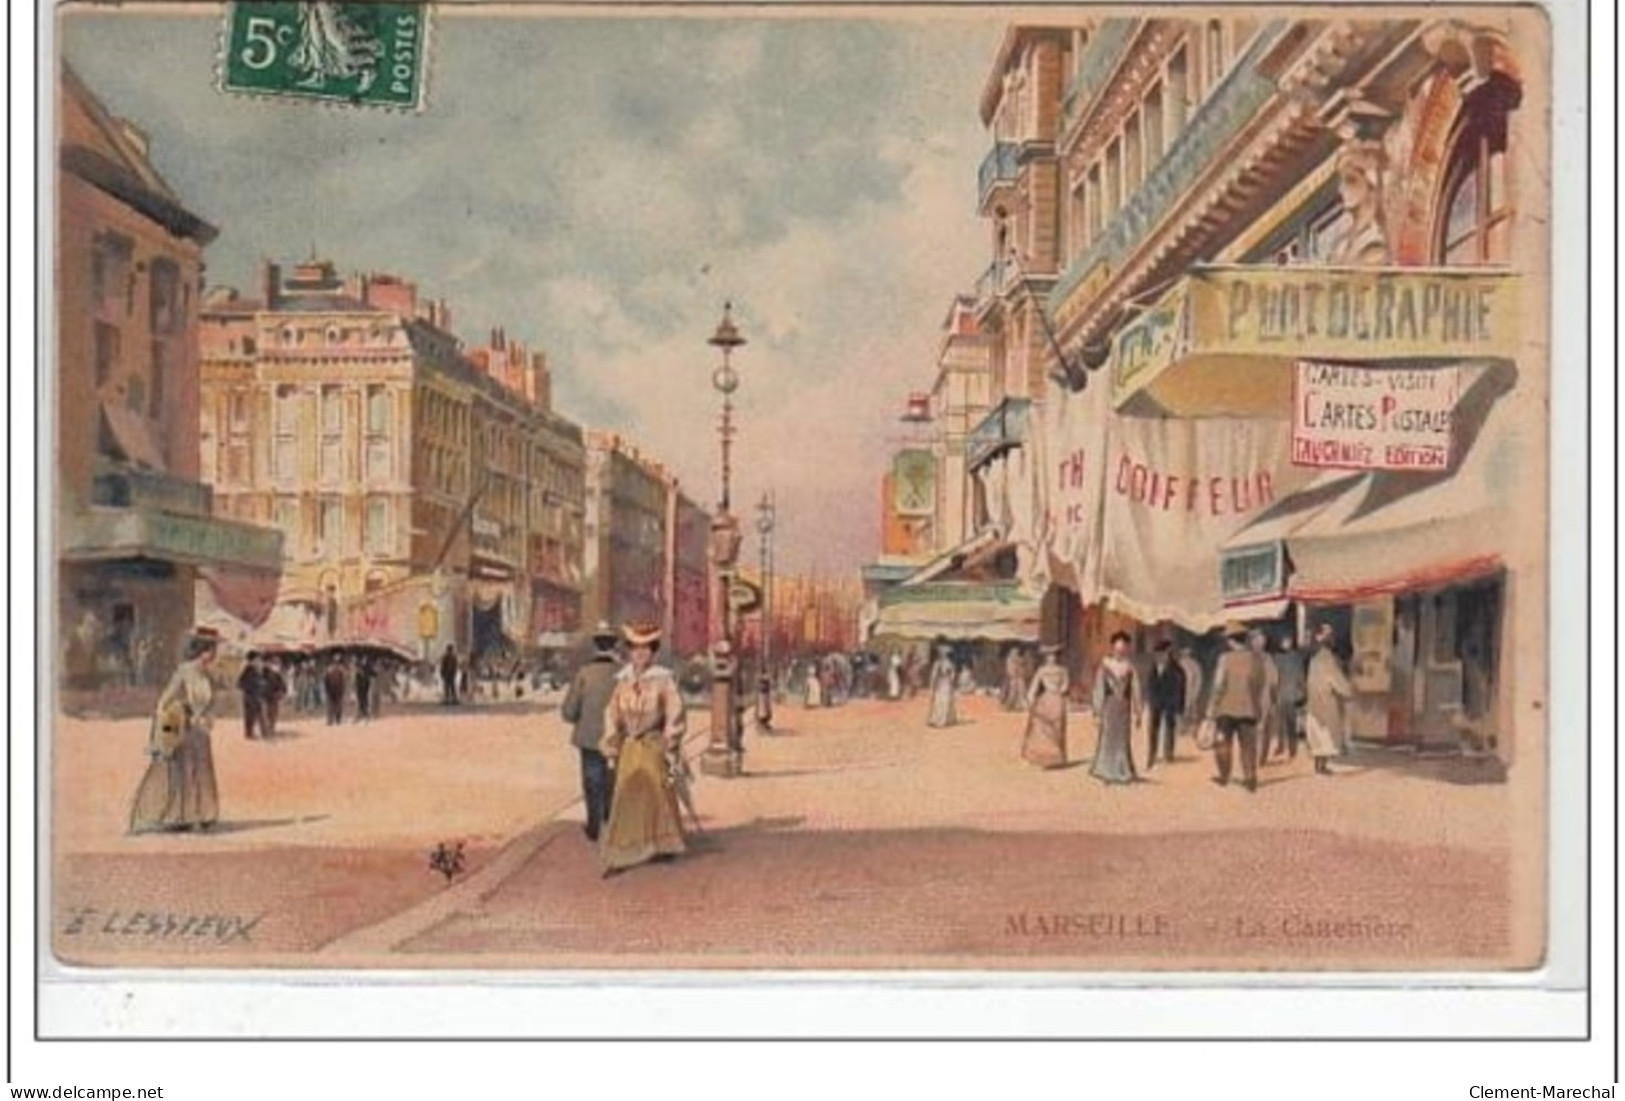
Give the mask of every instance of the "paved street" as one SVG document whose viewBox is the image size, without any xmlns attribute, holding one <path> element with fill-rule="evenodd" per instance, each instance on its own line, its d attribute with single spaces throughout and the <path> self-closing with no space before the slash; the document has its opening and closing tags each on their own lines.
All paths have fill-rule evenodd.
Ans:
<svg viewBox="0 0 1625 1101">
<path fill-rule="evenodd" d="M 62 723 L 56 820 L 60 855 L 54 942 L 67 958 L 95 963 L 107 950 L 172 961 L 334 965 L 723 966 L 792 960 L 807 966 L 1017 966 L 1484 967 L 1535 961 L 1522 946 L 1539 934 L 1508 919 L 1510 786 L 1484 782 L 1471 763 L 1429 772 L 1373 755 L 1334 779 L 1314 778 L 1306 760 L 1267 767 L 1258 793 L 1213 787 L 1211 766 L 1183 742 L 1180 759 L 1131 787 L 1105 788 L 1083 766 L 1040 773 L 1017 757 L 1021 720 L 972 699 L 958 728 L 926 729 L 924 699 L 900 704 L 863 701 L 823 712 L 781 707 L 781 734 L 751 740 L 747 776 L 728 782 L 701 777 L 696 792 L 706 827 L 689 858 L 604 880 L 580 831 L 574 757 L 557 716 L 525 702 L 450 714 L 428 707 L 337 730 L 304 718 L 273 744 L 248 743 L 223 726 L 214 738 L 225 822 L 213 834 L 125 838 L 121 816 L 141 765 L 142 723 Z M 437 842 L 464 840 L 468 866 L 449 887 L 426 863 Z M 1072 757 L 1088 760 L 1093 734 L 1088 716 L 1072 717 Z M 209 926 L 179 936 L 169 915 L 214 917 Z"/>
</svg>

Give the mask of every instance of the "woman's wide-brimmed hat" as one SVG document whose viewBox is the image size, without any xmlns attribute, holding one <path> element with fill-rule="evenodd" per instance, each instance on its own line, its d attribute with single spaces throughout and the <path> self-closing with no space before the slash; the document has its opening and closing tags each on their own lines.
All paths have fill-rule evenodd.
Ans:
<svg viewBox="0 0 1625 1101">
<path fill-rule="evenodd" d="M 1041 654 L 1050 655 L 1055 655 L 1061 653 L 1064 648 L 1061 644 L 1055 643 L 1041 645 L 1039 649 Z"/>
<path fill-rule="evenodd" d="M 595 642 L 615 642 L 620 636 L 607 621 L 600 620 L 592 632 L 591 639 Z"/>
<path fill-rule="evenodd" d="M 1223 631 L 1225 637 L 1230 638 L 1244 637 L 1248 634 L 1249 630 L 1247 625 L 1239 621 L 1232 620 L 1226 622 Z"/>
<path fill-rule="evenodd" d="M 634 647 L 657 645 L 661 637 L 661 628 L 659 624 L 647 621 L 634 621 L 623 625 L 622 634 L 628 644 Z"/>
</svg>

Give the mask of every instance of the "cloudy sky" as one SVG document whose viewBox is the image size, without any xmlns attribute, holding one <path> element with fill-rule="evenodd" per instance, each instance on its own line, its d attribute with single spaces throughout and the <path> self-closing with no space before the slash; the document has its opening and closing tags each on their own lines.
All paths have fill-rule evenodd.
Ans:
<svg viewBox="0 0 1625 1101">
<path fill-rule="evenodd" d="M 345 269 L 396 271 L 450 303 L 459 336 L 480 343 L 494 324 L 550 353 L 559 409 L 582 422 L 623 431 L 671 466 L 698 499 L 717 497 L 715 354 L 705 343 L 729 297 L 749 344 L 740 351 L 735 501 L 753 502 L 771 487 L 781 508 L 780 562 L 788 569 L 848 570 L 878 551 L 880 481 L 907 391 L 929 388 L 943 318 L 955 292 L 968 289 L 988 260 L 987 232 L 974 213 L 976 170 L 988 143 L 976 106 L 1003 27 L 979 17 L 801 18 L 548 18 L 445 13 L 436 20 L 428 110 L 417 116 L 235 98 L 212 88 L 221 13 L 162 16 L 105 10 L 69 12 L 59 27 L 63 55 L 110 108 L 150 133 L 156 165 L 193 209 L 223 230 L 208 252 L 209 281 L 252 290 L 261 258 L 301 259 L 313 248 Z"/>
</svg>

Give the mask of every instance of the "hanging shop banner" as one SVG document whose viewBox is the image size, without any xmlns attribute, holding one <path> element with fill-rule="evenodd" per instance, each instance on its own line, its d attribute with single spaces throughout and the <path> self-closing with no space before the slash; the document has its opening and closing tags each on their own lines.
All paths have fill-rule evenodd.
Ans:
<svg viewBox="0 0 1625 1101">
<path fill-rule="evenodd" d="M 1053 579 L 1076 593 L 1085 606 L 1096 601 L 1099 593 L 1100 529 L 1106 480 L 1110 394 L 1106 386 L 1095 384 L 1078 393 L 1059 394 L 1043 406 L 1036 427 L 1034 453 L 1038 499 L 1037 543 L 1051 568 Z"/>
<path fill-rule="evenodd" d="M 1226 614 L 1220 583 L 1220 551 L 1229 536 L 1283 496 L 1306 484 L 1314 472 L 1292 465 L 1289 423 L 1281 420 L 1227 418 L 1191 419 L 1114 417 L 1110 421 L 1104 491 L 1101 586 L 1113 606 L 1146 623 L 1166 619 L 1200 632 L 1222 623 Z"/>
<path fill-rule="evenodd" d="M 1436 471 L 1448 468 L 1451 458 L 1452 416 L 1460 395 L 1460 372 L 1455 366 L 1425 370 L 1389 369 L 1300 361 L 1296 366 L 1292 427 L 1293 462 L 1299 466 L 1367 470 Z"/>
</svg>

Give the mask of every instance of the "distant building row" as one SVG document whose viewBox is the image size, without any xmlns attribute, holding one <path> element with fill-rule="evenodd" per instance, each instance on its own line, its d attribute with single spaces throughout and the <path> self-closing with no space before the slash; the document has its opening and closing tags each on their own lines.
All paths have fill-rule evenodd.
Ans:
<svg viewBox="0 0 1625 1101">
<path fill-rule="evenodd" d="M 665 469 L 613 434 L 587 432 L 552 409 L 552 379 L 545 357 L 499 330 L 471 349 L 453 335 L 449 310 L 397 275 L 340 275 L 329 261 L 264 266 L 256 298 L 202 287 L 202 251 L 217 231 L 189 212 L 153 169 L 140 131 L 112 116 L 71 72 L 64 75 L 60 277 L 60 621 L 67 630 L 68 678 L 83 688 L 144 679 L 138 665 L 165 666 L 195 614 L 261 641 L 297 645 L 347 637 L 379 638 L 427 655 L 449 644 L 487 658 L 573 645 L 599 619 L 665 617 L 677 655 L 703 651 L 707 619 L 706 542 L 709 518 Z"/>
</svg>

